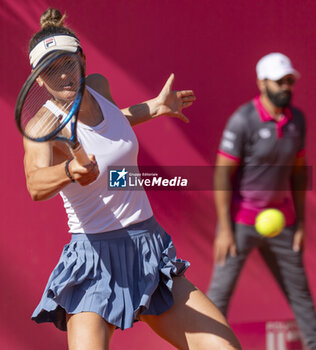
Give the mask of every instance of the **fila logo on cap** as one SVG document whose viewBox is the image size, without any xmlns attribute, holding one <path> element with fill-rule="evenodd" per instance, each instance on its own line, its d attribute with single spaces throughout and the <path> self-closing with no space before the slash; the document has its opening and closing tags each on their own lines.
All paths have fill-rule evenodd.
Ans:
<svg viewBox="0 0 316 350">
<path fill-rule="evenodd" d="M 45 49 L 48 49 L 53 46 L 56 46 L 56 42 L 54 37 L 51 37 L 46 39 L 45 38 L 44 43 Z"/>
</svg>

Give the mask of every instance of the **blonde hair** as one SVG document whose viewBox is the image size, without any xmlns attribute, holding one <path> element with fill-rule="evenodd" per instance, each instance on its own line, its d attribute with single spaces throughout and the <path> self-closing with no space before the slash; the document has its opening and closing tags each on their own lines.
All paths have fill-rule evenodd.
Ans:
<svg viewBox="0 0 316 350">
<path fill-rule="evenodd" d="M 41 28 L 44 29 L 44 28 L 49 26 L 62 27 L 64 23 L 65 17 L 66 19 L 66 14 L 64 14 L 62 15 L 60 11 L 57 9 L 52 8 L 48 8 L 41 16 L 40 21 Z"/>
</svg>

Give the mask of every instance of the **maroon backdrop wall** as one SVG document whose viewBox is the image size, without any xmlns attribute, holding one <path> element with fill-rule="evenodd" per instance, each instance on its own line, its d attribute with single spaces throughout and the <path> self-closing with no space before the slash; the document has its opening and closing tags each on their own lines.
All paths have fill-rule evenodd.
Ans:
<svg viewBox="0 0 316 350">
<path fill-rule="evenodd" d="M 306 112 L 308 123 L 307 147 L 309 164 L 313 166 L 315 157 L 314 142 L 315 125 L 314 104 L 316 73 L 314 61 L 316 40 L 315 21 L 316 3 L 312 1 L 280 0 L 254 1 L 250 0 L 228 1 L 192 0 L 170 1 L 166 0 L 50 1 L 46 0 L 30 1 L 0 0 L 1 79 L 0 90 L 0 105 L 2 124 L 0 129 L 1 181 L 0 211 L 1 227 L 0 349 L 53 349 L 66 347 L 65 334 L 54 329 L 52 325 L 37 325 L 29 320 L 30 315 L 38 302 L 50 272 L 57 261 L 63 245 L 68 241 L 65 216 L 60 198 L 38 203 L 32 202 L 25 187 L 22 140 L 15 127 L 13 113 L 16 96 L 29 71 L 27 56 L 27 43 L 32 34 L 39 29 L 38 22 L 41 13 L 50 5 L 68 13 L 68 23 L 78 34 L 85 48 L 89 73 L 98 72 L 108 77 L 116 103 L 123 107 L 148 99 L 156 95 L 171 72 L 176 75 L 175 89 L 193 88 L 198 100 L 186 113 L 192 121 L 187 125 L 176 119 L 161 118 L 135 128 L 141 147 L 139 159 L 142 165 L 213 165 L 221 131 L 228 117 L 237 106 L 253 97 L 257 92 L 255 81 L 255 65 L 260 56 L 273 51 L 280 51 L 290 56 L 303 77 L 298 81 L 295 93 L 295 103 Z M 186 275 L 205 292 L 210 279 L 213 259 L 212 252 L 215 218 L 211 191 L 199 192 L 171 192 L 162 191 L 148 193 L 157 218 L 174 239 L 179 255 L 190 260 L 193 264 Z M 279 290 L 256 253 L 248 261 L 233 299 L 229 317 L 232 324 L 236 323 L 293 318 L 292 314 Z M 113 348 L 146 349 L 145 341 L 150 340 L 151 349 L 172 349 L 169 345 L 155 336 L 144 325 L 136 324 L 135 330 L 124 332 L 117 331 L 113 340 Z M 316 198 L 314 191 L 309 191 L 307 199 L 307 223 L 308 233 L 305 259 L 313 293 L 316 294 L 315 260 L 313 254 L 316 244 L 314 231 Z"/>
</svg>

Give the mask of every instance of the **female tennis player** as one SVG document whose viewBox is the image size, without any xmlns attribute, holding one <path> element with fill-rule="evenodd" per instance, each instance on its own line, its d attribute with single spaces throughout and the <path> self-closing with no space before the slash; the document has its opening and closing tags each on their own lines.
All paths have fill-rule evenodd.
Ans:
<svg viewBox="0 0 316 350">
<path fill-rule="evenodd" d="M 111 337 L 116 328 L 126 329 L 132 327 L 135 321 L 145 321 L 156 333 L 179 349 L 241 349 L 240 345 L 224 317 L 207 297 L 184 277 L 189 262 L 177 258 L 175 249 L 170 237 L 156 221 L 145 192 L 128 190 L 110 191 L 107 186 L 108 175 L 107 166 L 137 166 L 138 143 L 131 126 L 164 115 L 175 117 L 188 121 L 182 113 L 182 109 L 191 105 L 196 98 L 192 91 L 172 91 L 173 74 L 168 80 L 158 96 L 141 104 L 120 110 L 113 101 L 107 79 L 97 73 L 86 77 L 86 86 L 80 109 L 77 130 L 79 141 L 89 155 L 91 162 L 88 166 L 81 166 L 72 155 L 67 145 L 57 141 L 34 142 L 24 138 L 25 156 L 25 168 L 28 190 L 34 200 L 47 200 L 59 192 L 63 200 L 68 217 L 71 242 L 64 247 L 60 260 L 51 275 L 41 300 L 31 318 L 37 322 L 53 322 L 58 329 L 67 330 L 69 350 L 108 350 Z M 42 29 L 31 38 L 29 50 L 32 69 L 51 51 L 61 50 L 77 52 L 85 63 L 85 57 L 79 41 L 73 31 L 63 25 L 64 17 L 57 9 L 48 9 L 41 17 Z M 71 84 L 67 84 L 67 77 L 63 77 L 66 81 L 64 89 L 71 90 Z"/>
</svg>

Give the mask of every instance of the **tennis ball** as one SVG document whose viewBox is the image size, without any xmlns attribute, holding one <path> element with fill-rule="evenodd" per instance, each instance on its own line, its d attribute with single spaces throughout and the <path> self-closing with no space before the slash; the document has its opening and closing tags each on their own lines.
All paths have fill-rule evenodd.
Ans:
<svg viewBox="0 0 316 350">
<path fill-rule="evenodd" d="M 255 222 L 255 228 L 260 235 L 267 237 L 272 237 L 276 236 L 281 232 L 285 225 L 285 218 L 282 212 L 276 209 L 265 209 L 257 215 Z"/>
</svg>

